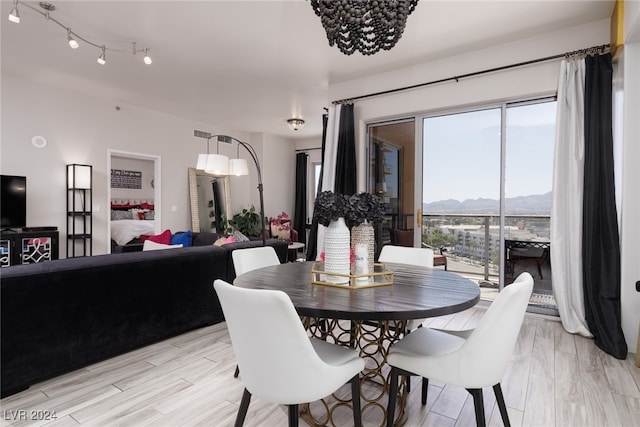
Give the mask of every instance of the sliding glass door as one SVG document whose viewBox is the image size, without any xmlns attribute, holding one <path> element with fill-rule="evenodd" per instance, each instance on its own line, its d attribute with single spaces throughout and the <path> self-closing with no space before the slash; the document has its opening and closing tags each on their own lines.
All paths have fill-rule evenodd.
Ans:
<svg viewBox="0 0 640 427">
<path fill-rule="evenodd" d="M 420 122 L 422 138 L 422 179 L 415 192 L 422 205 L 422 226 L 419 231 L 421 243 L 445 254 L 449 270 L 461 273 L 477 280 L 482 287 L 495 290 L 511 282 L 522 271 L 529 271 L 534 277 L 542 306 L 554 306 L 551 296 L 549 224 L 555 120 L 555 102 L 552 98 L 533 101 L 501 104 L 485 108 L 423 117 Z"/>
</svg>

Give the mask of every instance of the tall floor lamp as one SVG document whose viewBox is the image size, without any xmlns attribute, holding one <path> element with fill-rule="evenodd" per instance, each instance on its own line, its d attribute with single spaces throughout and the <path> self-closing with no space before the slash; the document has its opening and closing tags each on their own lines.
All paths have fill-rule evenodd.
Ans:
<svg viewBox="0 0 640 427">
<path fill-rule="evenodd" d="M 249 144 L 230 136 L 222 135 L 213 135 L 209 132 L 194 130 L 194 136 L 197 137 L 207 139 L 207 154 L 200 154 L 197 161 L 196 169 L 200 169 L 216 175 L 230 175 L 241 176 L 249 174 L 246 160 L 239 158 L 239 147 L 242 146 L 250 155 L 253 160 L 257 170 L 258 178 L 258 184 L 257 188 L 259 192 L 260 206 L 260 219 L 262 239 L 263 246 L 266 246 L 266 233 L 264 217 L 263 183 L 262 182 L 261 170 L 255 149 Z M 213 138 L 217 138 L 217 143 L 222 142 L 230 144 L 234 141 L 238 143 L 238 151 L 237 158 L 231 160 L 226 156 L 220 155 L 218 149 L 216 154 L 209 154 L 209 143 Z"/>
</svg>

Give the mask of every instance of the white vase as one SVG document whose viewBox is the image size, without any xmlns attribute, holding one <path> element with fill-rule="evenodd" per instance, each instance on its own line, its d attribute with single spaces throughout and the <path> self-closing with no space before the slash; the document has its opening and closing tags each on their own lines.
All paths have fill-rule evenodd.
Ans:
<svg viewBox="0 0 640 427">
<path fill-rule="evenodd" d="M 341 216 L 338 220 L 331 222 L 325 231 L 324 240 L 324 250 L 325 254 L 324 267 L 325 272 L 344 274 L 348 277 L 326 274 L 326 281 L 330 283 L 348 283 L 350 271 L 350 233 L 345 221 Z"/>
</svg>

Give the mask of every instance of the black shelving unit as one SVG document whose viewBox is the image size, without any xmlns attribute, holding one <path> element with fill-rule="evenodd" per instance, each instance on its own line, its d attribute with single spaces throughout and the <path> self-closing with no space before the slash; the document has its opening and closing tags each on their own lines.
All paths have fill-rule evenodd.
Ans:
<svg viewBox="0 0 640 427">
<path fill-rule="evenodd" d="M 74 164 L 69 164 L 67 167 L 67 257 L 92 256 L 92 166 L 88 165 Z"/>
</svg>

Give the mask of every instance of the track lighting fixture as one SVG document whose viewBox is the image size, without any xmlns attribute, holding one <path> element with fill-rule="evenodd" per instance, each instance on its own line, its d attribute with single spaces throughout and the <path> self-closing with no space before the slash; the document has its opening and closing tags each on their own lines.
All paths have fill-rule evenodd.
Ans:
<svg viewBox="0 0 640 427">
<path fill-rule="evenodd" d="M 14 1 L 14 5 L 8 17 L 9 21 L 16 23 L 20 23 L 20 17 L 17 5 L 19 1 L 15 0 Z"/>
<path fill-rule="evenodd" d="M 69 46 L 73 49 L 77 49 L 79 46 L 78 42 L 72 37 L 70 28 L 68 28 L 67 31 L 68 38 L 68 42 Z"/>
<path fill-rule="evenodd" d="M 152 60 L 150 56 L 148 54 L 148 48 L 144 48 L 144 56 L 143 60 L 145 64 L 150 65 L 152 64 Z"/>
<path fill-rule="evenodd" d="M 101 65 L 105 65 L 106 63 L 105 47 L 103 44 L 101 53 L 97 60 L 97 62 Z"/>
<path fill-rule="evenodd" d="M 11 22 L 20 23 L 20 17 L 18 9 L 19 4 L 24 7 L 42 15 L 46 20 L 54 23 L 66 30 L 67 34 L 67 39 L 69 46 L 73 49 L 77 49 L 80 41 L 92 46 L 101 50 L 101 52 L 97 62 L 102 65 L 106 65 L 106 51 L 124 53 L 132 51 L 124 49 L 117 49 L 108 47 L 100 43 L 96 43 L 81 36 L 49 14 L 57 9 L 53 4 L 46 2 L 39 2 L 40 8 L 44 9 L 44 12 L 29 4 L 19 0 L 13 0 L 13 7 L 8 17 Z M 152 60 L 148 53 L 149 48 L 139 49 L 136 48 L 136 43 L 132 41 L 133 45 L 132 54 L 144 53 L 143 62 L 148 65 L 152 64 Z"/>
<path fill-rule="evenodd" d="M 304 119 L 298 118 L 291 118 L 287 120 L 288 125 L 290 129 L 296 131 L 303 128 L 305 123 Z"/>
</svg>

